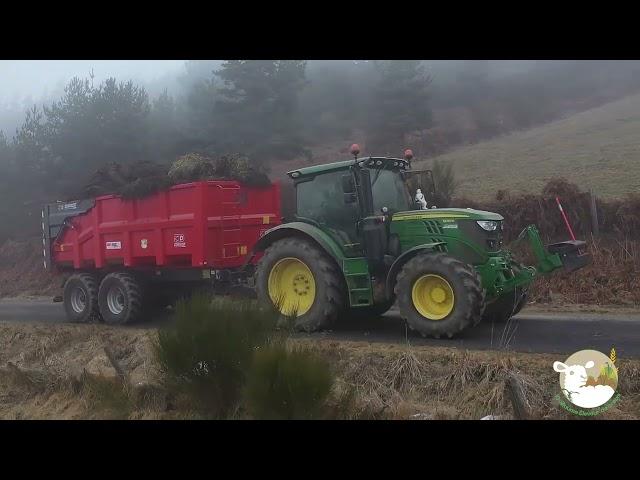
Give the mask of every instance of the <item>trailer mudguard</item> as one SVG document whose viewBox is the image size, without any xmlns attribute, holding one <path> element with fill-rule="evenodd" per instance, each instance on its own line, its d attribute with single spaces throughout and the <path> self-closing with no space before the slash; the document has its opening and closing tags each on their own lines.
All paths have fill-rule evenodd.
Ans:
<svg viewBox="0 0 640 480">
<path fill-rule="evenodd" d="M 445 245 L 447 242 L 433 242 L 435 243 L 422 244 L 414 247 L 406 251 L 396 258 L 389 269 L 386 280 L 386 292 L 387 298 L 392 298 L 396 277 L 403 265 L 412 258 L 425 251 L 435 251 L 437 246 Z"/>
</svg>

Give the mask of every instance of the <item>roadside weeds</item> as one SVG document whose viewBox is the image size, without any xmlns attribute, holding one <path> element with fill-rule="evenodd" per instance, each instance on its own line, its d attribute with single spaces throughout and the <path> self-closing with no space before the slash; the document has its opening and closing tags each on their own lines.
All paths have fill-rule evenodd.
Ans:
<svg viewBox="0 0 640 480">
<path fill-rule="evenodd" d="M 526 404 L 527 419 L 577 419 L 553 403 L 558 389 L 558 377 L 551 367 L 556 355 L 487 351 L 465 351 L 442 347 L 374 344 L 363 342 L 345 342 L 326 339 L 297 339 L 288 341 L 314 352 L 330 364 L 337 378 L 327 401 L 329 418 L 350 419 L 397 419 L 401 420 L 478 419 L 490 415 L 506 418 L 514 418 L 514 408 L 507 385 L 514 377 L 521 388 Z M 152 353 L 154 331 L 93 325 L 0 325 L 0 419 L 204 419 L 187 396 L 168 391 L 162 384 Z M 621 401 L 596 419 L 640 419 L 640 361 L 619 359 Z M 114 362 L 110 361 L 104 347 L 109 351 Z"/>
</svg>

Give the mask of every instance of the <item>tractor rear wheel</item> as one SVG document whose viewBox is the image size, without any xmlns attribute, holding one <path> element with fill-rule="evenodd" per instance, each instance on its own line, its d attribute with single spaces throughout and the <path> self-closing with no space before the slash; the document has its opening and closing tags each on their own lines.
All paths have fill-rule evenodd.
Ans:
<svg viewBox="0 0 640 480">
<path fill-rule="evenodd" d="M 98 303 L 101 315 L 105 322 L 111 324 L 129 324 L 143 319 L 145 295 L 144 289 L 140 281 L 132 275 L 127 273 L 110 273 L 101 282 L 98 295 Z"/>
<path fill-rule="evenodd" d="M 495 323 L 506 323 L 510 318 L 519 313 L 526 303 L 527 299 L 527 293 L 520 288 L 516 288 L 514 292 L 510 292 L 503 295 L 491 303 L 487 305 L 483 317 L 483 321 L 491 321 Z"/>
<path fill-rule="evenodd" d="M 63 297 L 64 306 L 67 317 L 71 322 L 82 323 L 88 322 L 99 317 L 98 300 L 98 281 L 94 275 L 85 273 L 78 273 L 69 277 L 65 283 Z"/>
<path fill-rule="evenodd" d="M 485 293 L 479 276 L 473 267 L 443 253 L 423 253 L 409 260 L 404 266 L 398 275 L 395 287 L 395 293 L 401 315 L 406 321 L 409 327 L 422 335 L 437 338 L 444 336 L 449 338 L 480 322 L 484 308 Z"/>
<path fill-rule="evenodd" d="M 256 277 L 257 296 L 262 301 L 274 305 L 284 316 L 295 316 L 295 329 L 309 332 L 326 328 L 334 322 L 345 306 L 345 290 L 342 274 L 333 261 L 321 250 L 310 242 L 297 238 L 290 238 L 277 241 L 267 248 L 257 268 Z"/>
</svg>

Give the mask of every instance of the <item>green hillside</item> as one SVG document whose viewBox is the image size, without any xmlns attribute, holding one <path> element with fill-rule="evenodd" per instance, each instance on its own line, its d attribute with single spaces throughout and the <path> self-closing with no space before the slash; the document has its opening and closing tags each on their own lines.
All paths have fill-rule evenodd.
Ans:
<svg viewBox="0 0 640 480">
<path fill-rule="evenodd" d="M 635 95 L 529 130 L 515 133 L 455 150 L 437 158 L 443 161 L 452 162 L 460 185 L 457 193 L 466 197 L 484 199 L 492 197 L 498 189 L 508 189 L 514 192 L 538 192 L 548 179 L 555 177 L 564 177 L 577 184 L 583 189 L 593 188 L 598 195 L 611 198 L 633 192 L 640 192 L 640 95 Z M 418 163 L 414 168 L 428 166 L 430 162 Z"/>
</svg>

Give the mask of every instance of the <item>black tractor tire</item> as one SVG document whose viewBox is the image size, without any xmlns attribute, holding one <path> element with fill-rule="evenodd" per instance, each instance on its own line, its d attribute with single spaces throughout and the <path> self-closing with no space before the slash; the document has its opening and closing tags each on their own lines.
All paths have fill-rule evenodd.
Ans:
<svg viewBox="0 0 640 480">
<path fill-rule="evenodd" d="M 67 318 L 70 322 L 77 323 L 86 323 L 99 319 L 98 296 L 98 280 L 94 275 L 86 273 L 78 273 L 70 276 L 64 284 L 63 301 Z"/>
<path fill-rule="evenodd" d="M 258 299 L 263 302 L 274 306 L 274 302 L 269 295 L 269 277 L 275 265 L 281 260 L 287 258 L 293 258 L 302 261 L 312 273 L 315 284 L 315 296 L 310 308 L 307 312 L 296 317 L 294 324 L 294 328 L 299 331 L 312 332 L 328 328 L 334 323 L 345 307 L 346 295 L 346 288 L 342 274 L 335 262 L 324 252 L 320 248 L 308 241 L 297 238 L 289 238 L 276 241 L 267 248 L 257 267 L 256 274 L 256 291 Z"/>
<path fill-rule="evenodd" d="M 520 312 L 522 308 L 526 305 L 527 299 L 527 291 L 518 286 L 514 291 L 504 294 L 492 302 L 487 304 L 483 317 L 483 321 L 491 321 L 495 323 L 505 323 L 513 316 Z M 516 262 L 512 266 L 514 274 L 527 267 L 521 263 Z"/>
<path fill-rule="evenodd" d="M 116 325 L 122 325 L 137 322 L 145 319 L 145 289 L 142 282 L 133 275 L 126 273 L 117 272 L 106 275 L 100 285 L 98 296 L 98 302 L 100 313 L 105 323 Z"/>
<path fill-rule="evenodd" d="M 394 289 L 401 315 L 411 329 L 416 331 L 424 337 L 431 337 L 435 338 L 446 337 L 451 338 L 470 327 L 477 325 L 481 320 L 484 309 L 485 295 L 480 276 L 472 266 L 464 263 L 444 253 L 422 253 L 409 260 L 403 267 L 398 275 Z M 417 309 L 413 302 L 412 295 L 413 286 L 418 279 L 427 274 L 437 275 L 446 280 L 451 288 L 454 297 L 452 311 L 440 320 L 432 320 L 422 315 Z"/>
<path fill-rule="evenodd" d="M 501 323 L 505 323 L 512 317 L 521 311 L 522 308 L 526 305 L 527 297 L 527 293 L 520 288 L 516 288 L 515 292 L 509 292 L 504 294 L 494 301 L 488 304 L 483 315 L 483 321 L 488 322 Z"/>
</svg>

